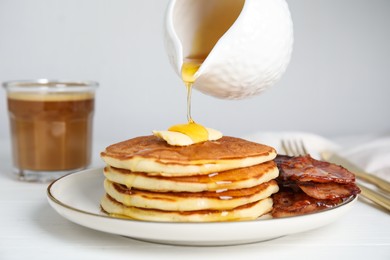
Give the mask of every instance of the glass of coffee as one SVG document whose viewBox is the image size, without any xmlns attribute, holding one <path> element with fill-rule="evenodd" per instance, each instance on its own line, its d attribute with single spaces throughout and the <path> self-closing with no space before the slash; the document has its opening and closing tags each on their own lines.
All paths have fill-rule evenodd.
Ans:
<svg viewBox="0 0 390 260">
<path fill-rule="evenodd" d="M 10 121 L 13 159 L 15 173 L 20 180 L 44 182 L 51 181 L 73 171 L 85 168 L 91 163 L 92 131 L 94 108 L 94 97 L 98 83 L 93 81 L 62 81 L 41 79 L 34 81 L 10 81 L 3 84 L 7 93 L 8 109 Z"/>
</svg>

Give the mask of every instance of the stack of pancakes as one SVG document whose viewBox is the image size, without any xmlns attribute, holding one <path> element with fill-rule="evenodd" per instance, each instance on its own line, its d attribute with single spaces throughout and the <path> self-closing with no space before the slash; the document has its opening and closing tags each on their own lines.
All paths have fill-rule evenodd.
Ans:
<svg viewBox="0 0 390 260">
<path fill-rule="evenodd" d="M 101 202 L 102 209 L 111 215 L 120 216 L 141 220 L 156 221 L 191 222 L 247 220 L 255 219 L 271 211 L 273 203 L 270 196 L 278 191 L 278 185 L 274 179 L 278 176 L 278 169 L 273 160 L 276 155 L 275 150 L 271 147 L 237 138 L 225 136 L 216 141 L 208 141 L 188 146 L 171 146 L 162 139 L 152 135 L 139 137 L 108 146 L 101 154 L 102 159 L 107 163 L 104 172 L 106 178 L 104 184 L 106 193 Z"/>
</svg>

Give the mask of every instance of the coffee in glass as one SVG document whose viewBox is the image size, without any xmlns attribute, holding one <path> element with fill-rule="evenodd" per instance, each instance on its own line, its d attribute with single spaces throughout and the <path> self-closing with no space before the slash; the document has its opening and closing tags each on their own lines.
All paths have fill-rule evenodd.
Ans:
<svg viewBox="0 0 390 260">
<path fill-rule="evenodd" d="M 19 179 L 30 181 L 50 181 L 70 172 L 85 168 L 90 164 L 91 158 L 92 136 L 92 124 L 94 109 L 94 95 L 98 83 L 90 81 L 73 82 L 65 81 L 39 80 L 35 81 L 17 81 L 7 82 L 3 84 L 7 92 L 8 109 L 11 129 L 13 160 L 15 171 Z"/>
</svg>

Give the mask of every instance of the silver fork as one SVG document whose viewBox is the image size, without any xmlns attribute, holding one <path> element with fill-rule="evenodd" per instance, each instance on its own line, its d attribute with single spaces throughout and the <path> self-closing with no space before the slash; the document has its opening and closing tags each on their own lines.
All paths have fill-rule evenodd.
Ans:
<svg viewBox="0 0 390 260">
<path fill-rule="evenodd" d="M 281 141 L 281 145 L 282 149 L 286 155 L 293 156 L 305 155 L 308 154 L 307 150 L 302 140 L 301 139 L 297 140 L 286 140 L 282 139 Z"/>
<path fill-rule="evenodd" d="M 308 154 L 308 150 L 305 146 L 303 141 L 301 140 L 283 140 L 282 138 L 281 142 L 281 146 L 283 151 L 286 155 L 293 156 L 297 156 L 306 155 Z M 356 183 L 358 184 L 356 185 L 360 188 L 362 196 L 381 206 L 389 211 L 390 211 L 390 199 L 371 189 L 361 184 Z"/>
</svg>

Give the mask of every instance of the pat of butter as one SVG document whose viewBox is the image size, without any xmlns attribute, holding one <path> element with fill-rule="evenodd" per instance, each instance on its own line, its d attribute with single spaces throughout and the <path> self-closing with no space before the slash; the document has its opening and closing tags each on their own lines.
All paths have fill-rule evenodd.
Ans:
<svg viewBox="0 0 390 260">
<path fill-rule="evenodd" d="M 203 126 L 194 122 L 190 122 L 186 124 L 178 124 L 171 126 L 167 131 L 178 132 L 186 135 L 192 139 L 194 143 L 203 142 L 208 140 L 209 133 L 208 133 L 207 129 Z"/>
<path fill-rule="evenodd" d="M 165 130 L 159 131 L 155 130 L 153 131 L 152 131 L 154 135 L 163 139 L 169 144 L 175 146 L 186 146 L 191 145 L 197 143 L 190 138 L 190 137 L 185 134 L 178 132 L 171 131 Z M 222 133 L 214 129 L 208 128 L 205 129 L 208 131 L 208 140 L 211 141 L 217 140 L 219 139 L 223 136 Z"/>
</svg>

